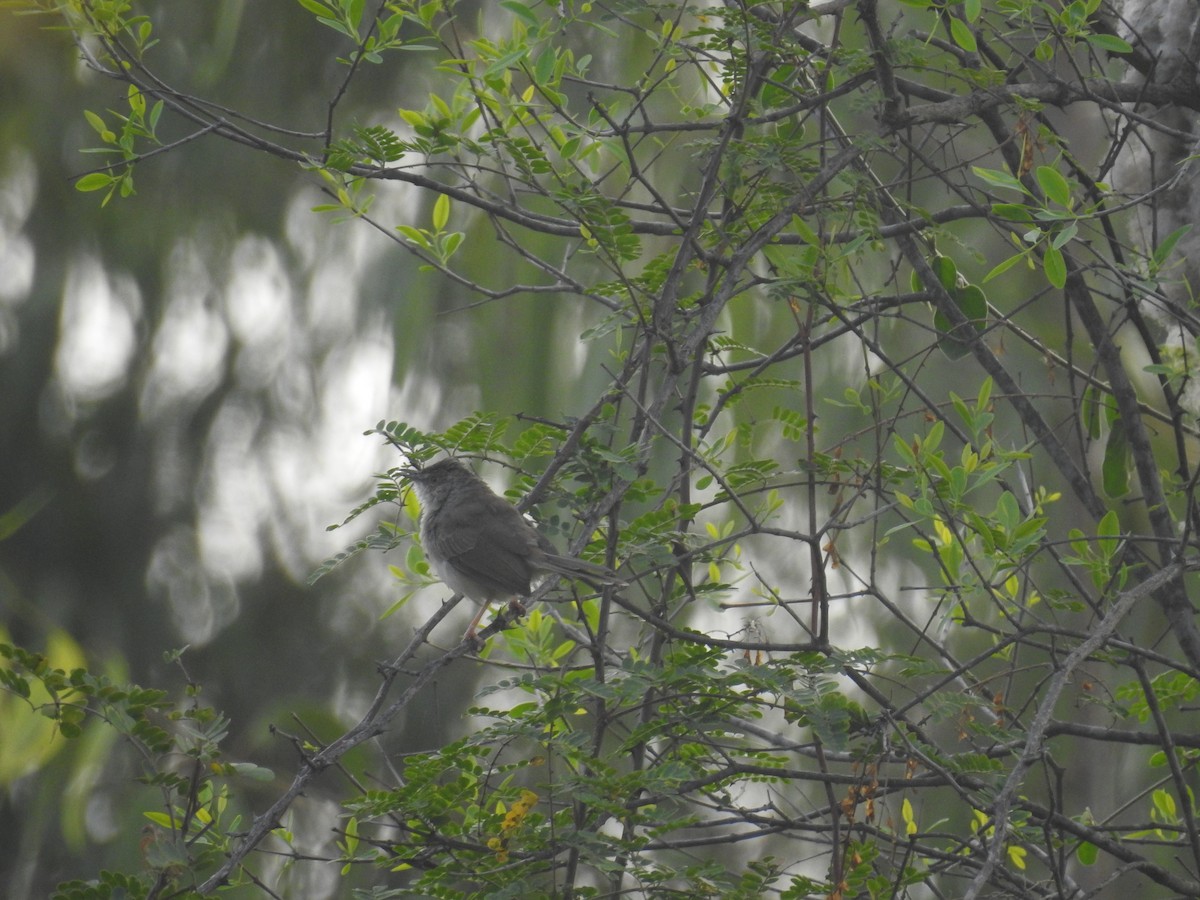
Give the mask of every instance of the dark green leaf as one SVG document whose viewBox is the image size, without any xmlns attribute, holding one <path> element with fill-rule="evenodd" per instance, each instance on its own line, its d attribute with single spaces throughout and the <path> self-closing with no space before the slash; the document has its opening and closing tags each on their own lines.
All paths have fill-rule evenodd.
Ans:
<svg viewBox="0 0 1200 900">
<path fill-rule="evenodd" d="M 957 270 L 954 261 L 949 257 L 938 255 L 931 262 L 931 267 L 938 278 L 940 284 L 950 292 L 957 287 Z"/>
<path fill-rule="evenodd" d="M 1086 432 L 1091 440 L 1098 440 L 1100 436 L 1100 419 L 1101 403 L 1098 389 L 1093 385 L 1085 389 L 1081 403 L 1081 414 Z"/>
<path fill-rule="evenodd" d="M 1102 484 L 1106 495 L 1112 498 L 1124 496 L 1129 490 L 1130 451 L 1126 433 L 1121 420 L 1117 419 L 1112 425 L 1106 445 L 1102 466 Z"/>
</svg>

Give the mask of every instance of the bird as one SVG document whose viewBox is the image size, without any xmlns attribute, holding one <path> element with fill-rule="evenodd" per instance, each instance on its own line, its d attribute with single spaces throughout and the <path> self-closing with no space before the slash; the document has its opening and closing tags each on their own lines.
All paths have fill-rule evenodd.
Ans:
<svg viewBox="0 0 1200 900">
<path fill-rule="evenodd" d="M 622 583 L 613 569 L 559 554 L 553 544 L 533 526 L 517 508 L 494 492 L 481 478 L 459 460 L 449 456 L 424 468 L 402 468 L 399 473 L 410 482 L 421 507 L 419 530 L 421 543 L 433 573 L 448 587 L 478 603 L 481 607 L 464 634 L 464 640 L 475 640 L 478 623 L 492 602 L 508 598 L 511 608 L 523 613 L 522 599 L 531 595 L 537 575 L 552 573 L 598 585 Z"/>
</svg>

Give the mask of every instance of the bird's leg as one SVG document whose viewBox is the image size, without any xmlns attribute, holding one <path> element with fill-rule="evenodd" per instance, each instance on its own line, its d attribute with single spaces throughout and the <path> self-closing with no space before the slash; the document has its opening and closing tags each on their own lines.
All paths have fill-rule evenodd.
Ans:
<svg viewBox="0 0 1200 900">
<path fill-rule="evenodd" d="M 474 643 L 477 639 L 476 630 L 484 614 L 487 612 L 489 604 L 485 602 L 480 607 L 464 634 L 464 640 L 470 640 Z"/>
<path fill-rule="evenodd" d="M 464 640 L 478 641 L 476 631 L 480 621 L 490 605 L 484 602 L 481 606 L 478 612 L 473 619 L 464 634 Z M 525 606 L 520 597 L 514 597 L 508 602 L 508 607 L 515 617 L 523 616 L 527 611 Z"/>
</svg>

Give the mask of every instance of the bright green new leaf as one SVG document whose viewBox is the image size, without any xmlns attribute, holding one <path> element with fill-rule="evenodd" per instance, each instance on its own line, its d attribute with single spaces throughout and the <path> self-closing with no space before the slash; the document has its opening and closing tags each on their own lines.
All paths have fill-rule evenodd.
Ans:
<svg viewBox="0 0 1200 900">
<path fill-rule="evenodd" d="M 87 192 L 101 190 L 110 186 L 114 180 L 113 176 L 103 172 L 95 172 L 84 176 L 77 181 L 75 186 L 78 191 Z"/>
<path fill-rule="evenodd" d="M 450 199 L 448 195 L 444 194 L 440 194 L 434 204 L 432 220 L 433 226 L 435 231 L 439 232 L 443 230 L 448 222 L 450 207 Z"/>
<path fill-rule="evenodd" d="M 106 125 L 102 117 L 95 113 L 85 109 L 84 115 L 89 123 L 105 143 L 111 143 L 115 141 L 115 135 Z"/>
<path fill-rule="evenodd" d="M 902 802 L 902 817 L 905 824 L 905 835 L 911 835 L 916 834 L 918 829 L 911 801 L 906 797 Z"/>
</svg>

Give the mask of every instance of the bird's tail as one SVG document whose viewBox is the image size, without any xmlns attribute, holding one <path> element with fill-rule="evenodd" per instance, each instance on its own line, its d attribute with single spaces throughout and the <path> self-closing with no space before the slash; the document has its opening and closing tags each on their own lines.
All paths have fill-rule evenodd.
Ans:
<svg viewBox="0 0 1200 900">
<path fill-rule="evenodd" d="M 627 583 L 614 571 L 610 568 L 575 558 L 562 556 L 555 554 L 546 554 L 543 565 L 546 570 L 568 577 L 585 581 L 593 586 L 614 585 L 621 586 Z"/>
</svg>

